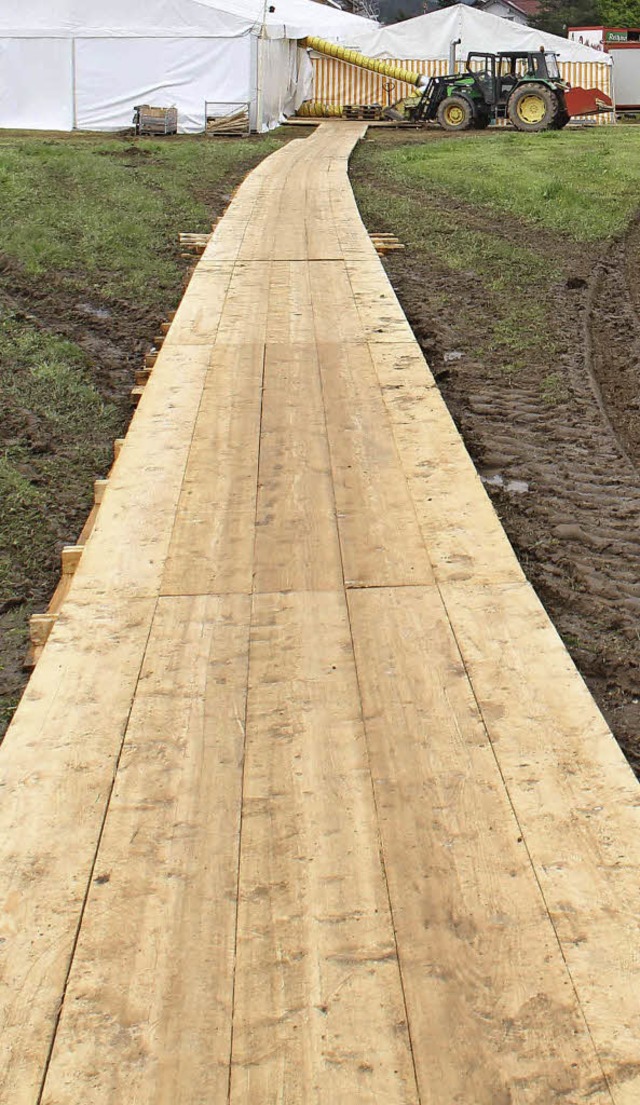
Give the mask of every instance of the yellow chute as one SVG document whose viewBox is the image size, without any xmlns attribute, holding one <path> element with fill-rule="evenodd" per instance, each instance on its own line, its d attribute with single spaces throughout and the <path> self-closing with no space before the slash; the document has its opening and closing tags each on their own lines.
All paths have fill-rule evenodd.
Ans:
<svg viewBox="0 0 640 1105">
<path fill-rule="evenodd" d="M 418 72 L 409 70 L 390 62 L 371 58 L 361 54 L 357 51 L 314 36 L 309 36 L 299 41 L 300 45 L 314 50 L 327 56 L 333 57 L 344 62 L 414 86 L 425 83 L 425 76 Z"/>
</svg>

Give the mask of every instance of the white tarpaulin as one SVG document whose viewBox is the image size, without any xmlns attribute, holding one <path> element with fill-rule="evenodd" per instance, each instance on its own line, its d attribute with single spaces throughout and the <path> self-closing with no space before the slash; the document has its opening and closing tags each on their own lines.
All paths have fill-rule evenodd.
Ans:
<svg viewBox="0 0 640 1105">
<path fill-rule="evenodd" d="M 71 130 L 74 124 L 72 43 L 68 40 L 44 39 L 0 39 L 0 127 L 11 127 L 19 129 Z"/>
<path fill-rule="evenodd" d="M 251 78 L 250 55 L 244 39 L 152 39 L 81 39 L 76 44 L 76 124 L 79 129 L 92 130 L 123 129 L 132 123 L 132 105 L 150 103 L 159 107 L 178 105 L 181 131 L 203 131 L 205 123 L 205 102 L 223 100 L 228 103 L 251 102 Z"/>
<path fill-rule="evenodd" d="M 376 24 L 308 0 L 15 0 L 0 0 L 0 127 L 69 130 L 75 127 L 96 130 L 120 129 L 131 125 L 134 106 L 145 103 L 160 107 L 177 106 L 180 132 L 203 131 L 206 101 L 217 105 L 249 103 L 251 122 L 261 130 L 275 125 L 310 94 L 310 64 L 298 49 L 295 39 L 314 34 L 347 44 Z"/>
<path fill-rule="evenodd" d="M 561 61 L 583 63 L 606 62 L 607 56 L 581 44 L 491 15 L 459 3 L 441 11 L 417 17 L 389 27 L 363 27 L 358 36 L 357 46 L 362 53 L 375 58 L 421 59 L 428 60 L 448 58 L 451 41 L 462 39 L 456 49 L 458 58 L 464 58 L 469 51 L 499 52 L 513 50 L 523 51 L 544 49 L 557 53 Z"/>
<path fill-rule="evenodd" d="M 367 27 L 377 27 L 373 22 L 309 0 L 22 0 L 0 0 L 0 37 L 110 38 L 115 37 L 198 37 L 202 35 L 232 37 L 265 27 L 269 37 L 301 38 L 307 35 L 316 35 L 342 41 Z"/>
</svg>

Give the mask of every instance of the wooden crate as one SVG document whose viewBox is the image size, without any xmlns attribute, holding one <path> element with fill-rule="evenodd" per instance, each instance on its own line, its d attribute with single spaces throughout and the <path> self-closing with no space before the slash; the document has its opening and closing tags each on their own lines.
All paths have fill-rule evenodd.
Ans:
<svg viewBox="0 0 640 1105">
<path fill-rule="evenodd" d="M 155 107 L 148 105 L 139 105 L 134 108 L 134 124 L 137 135 L 161 136 L 177 134 L 178 124 L 178 115 L 176 106 L 167 108 Z"/>
</svg>

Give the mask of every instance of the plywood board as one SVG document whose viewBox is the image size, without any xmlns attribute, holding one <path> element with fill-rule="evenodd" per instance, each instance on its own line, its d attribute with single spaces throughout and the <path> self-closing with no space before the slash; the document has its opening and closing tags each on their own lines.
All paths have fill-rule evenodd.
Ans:
<svg viewBox="0 0 640 1105">
<path fill-rule="evenodd" d="M 220 594 L 238 592 L 250 594 L 252 587 L 264 348 L 260 343 L 229 345 L 216 345 L 203 392 L 172 530 L 170 543 L 162 580 L 162 594 L 169 595 Z"/>
<path fill-rule="evenodd" d="M 640 805 L 637 781 L 529 585 L 473 587 L 450 584 L 442 588 L 447 610 L 514 809 L 517 815 L 568 966 L 616 1103 L 631 1105 L 640 1095 L 640 1070 L 636 1060 L 640 1021 L 640 966 L 636 952 L 640 939 L 640 893 L 637 876 L 637 843 L 640 838 Z"/>
</svg>

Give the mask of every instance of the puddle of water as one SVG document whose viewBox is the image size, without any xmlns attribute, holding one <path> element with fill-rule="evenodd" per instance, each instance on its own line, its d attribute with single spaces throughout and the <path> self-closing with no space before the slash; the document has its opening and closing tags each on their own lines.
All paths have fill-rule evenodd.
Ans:
<svg viewBox="0 0 640 1105">
<path fill-rule="evenodd" d="M 444 362 L 448 363 L 459 360 L 463 357 L 463 353 L 461 351 L 453 350 L 455 351 L 445 352 L 444 357 Z"/>
<path fill-rule="evenodd" d="M 112 317 L 111 313 L 108 309 L 95 307 L 93 305 L 85 303 L 79 303 L 77 309 L 86 314 L 99 319 L 108 319 Z"/>
<path fill-rule="evenodd" d="M 495 473 L 487 476 L 481 474 L 480 477 L 483 483 L 488 486 L 504 488 L 505 491 L 517 494 L 527 493 L 530 489 L 529 483 L 523 480 L 511 479 L 507 480 L 499 473 Z"/>
</svg>

